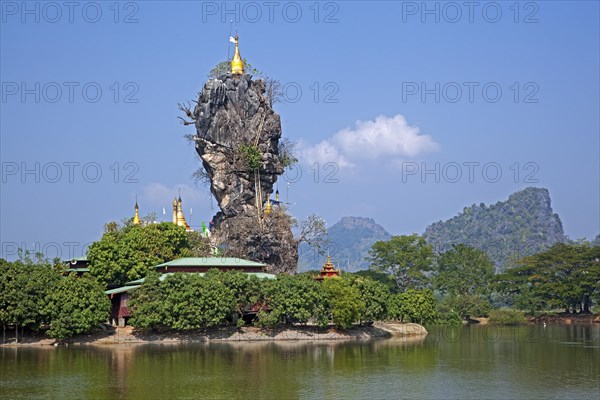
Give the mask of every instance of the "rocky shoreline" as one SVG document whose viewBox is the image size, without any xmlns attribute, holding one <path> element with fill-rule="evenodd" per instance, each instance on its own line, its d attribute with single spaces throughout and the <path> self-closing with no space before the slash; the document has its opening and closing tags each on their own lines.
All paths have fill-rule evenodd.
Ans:
<svg viewBox="0 0 600 400">
<path fill-rule="evenodd" d="M 164 331 L 157 332 L 136 330 L 132 327 L 116 328 L 111 328 L 88 335 L 83 335 L 61 341 L 45 337 L 30 336 L 26 335 L 18 344 L 7 342 L 2 346 L 46 346 L 69 345 L 108 345 L 134 343 L 185 343 L 208 342 L 236 342 L 299 341 L 332 341 L 365 340 L 381 338 L 402 337 L 412 338 L 427 336 L 427 330 L 421 325 L 408 323 L 404 324 L 398 323 L 378 322 L 370 326 L 357 326 L 344 330 L 337 329 L 333 327 L 321 328 L 314 326 L 296 326 L 271 329 L 252 327 L 244 327 L 240 329 L 233 327 L 221 327 L 188 332 Z"/>
</svg>

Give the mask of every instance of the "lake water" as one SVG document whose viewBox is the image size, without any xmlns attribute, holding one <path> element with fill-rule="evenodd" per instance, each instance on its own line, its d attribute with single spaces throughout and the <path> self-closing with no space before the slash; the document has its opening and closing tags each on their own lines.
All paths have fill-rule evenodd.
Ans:
<svg viewBox="0 0 600 400">
<path fill-rule="evenodd" d="M 413 341 L 386 339 L 363 342 L 326 343 L 308 342 L 249 343 L 245 342 L 162 345 L 158 344 L 16 348 L 8 347 L 0 348 L 0 399 L 38 398 L 59 399 L 166 399 L 174 398 L 214 399 L 430 399 L 600 399 L 600 326 L 591 326 L 561 326 L 508 328 L 480 327 L 430 328 L 430 333 L 425 339 Z"/>
</svg>

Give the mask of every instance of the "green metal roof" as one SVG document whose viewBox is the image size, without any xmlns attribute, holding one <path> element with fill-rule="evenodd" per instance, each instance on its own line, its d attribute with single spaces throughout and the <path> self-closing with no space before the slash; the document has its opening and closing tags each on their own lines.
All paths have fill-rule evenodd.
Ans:
<svg viewBox="0 0 600 400">
<path fill-rule="evenodd" d="M 171 267 L 213 267 L 217 268 L 222 267 L 232 268 L 255 267 L 264 267 L 267 265 L 239 258 L 223 257 L 187 257 L 185 258 L 181 258 L 154 266 L 154 268 Z"/>
<path fill-rule="evenodd" d="M 247 272 L 244 274 L 255 276 L 260 279 L 267 279 L 272 280 L 276 279 L 276 275 L 267 273 L 259 272 Z M 145 278 L 141 278 L 136 280 L 132 281 L 126 283 L 126 285 L 141 285 L 145 280 Z M 167 277 L 175 273 L 164 273 L 159 278 L 160 281 L 164 281 Z M 205 276 L 206 273 L 202 272 L 193 272 L 189 274 L 195 274 L 201 276 Z"/>
<path fill-rule="evenodd" d="M 145 280 L 145 278 L 141 278 L 139 279 L 127 282 L 126 281 L 126 285 L 138 285 L 142 284 Z M 173 273 L 165 273 L 161 275 L 160 274 L 159 279 L 160 281 L 164 281 L 168 276 L 173 275 Z M 203 273 L 199 273 L 203 275 L 205 274 Z"/>
<path fill-rule="evenodd" d="M 127 292 L 129 291 L 137 288 L 141 286 L 139 285 L 132 285 L 130 286 L 125 286 L 109 290 L 105 290 L 107 291 L 103 292 L 107 295 L 115 294 L 120 293 Z"/>
<path fill-rule="evenodd" d="M 90 272 L 90 269 L 88 268 L 70 268 L 65 271 L 67 272 L 79 272 L 83 273 L 84 272 Z"/>
</svg>

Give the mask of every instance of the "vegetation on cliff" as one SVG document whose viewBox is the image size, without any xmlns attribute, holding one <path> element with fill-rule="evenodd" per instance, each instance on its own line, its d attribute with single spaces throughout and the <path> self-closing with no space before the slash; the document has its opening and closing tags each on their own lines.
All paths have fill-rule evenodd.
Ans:
<svg viewBox="0 0 600 400">
<path fill-rule="evenodd" d="M 428 243 L 432 245 L 436 253 L 442 253 L 448 250 L 455 244 L 464 244 L 485 251 L 494 263 L 497 270 L 501 271 L 515 264 L 521 258 L 547 249 L 557 243 L 562 243 L 567 241 L 563 231 L 562 224 L 558 215 L 553 213 L 548 189 L 538 188 L 528 188 L 511 195 L 507 201 L 501 202 L 488 206 L 483 204 L 466 207 L 459 215 L 444 222 L 440 221 L 428 226 L 423 236 Z"/>
<path fill-rule="evenodd" d="M 215 234 L 213 240 L 226 251 L 232 251 L 239 257 L 265 263 L 269 272 L 276 273 L 284 272 L 291 273 L 296 271 L 298 255 L 298 243 L 292 232 L 293 218 L 284 216 L 285 209 L 279 208 L 280 215 L 275 218 L 271 215 L 271 196 L 274 184 L 287 167 L 297 161 L 293 153 L 293 144 L 281 139 L 281 120 L 272 107 L 277 98 L 277 82 L 269 78 L 253 80 L 251 74 L 235 75 L 226 72 L 226 64 L 222 63 L 209 73 L 210 79 L 205 84 L 193 109 L 180 105 L 188 120 L 183 119 L 185 125 L 195 125 L 196 134 L 187 137 L 193 141 L 202 166 L 195 175 L 210 185 L 210 189 L 221 210 L 213 217 Z"/>
</svg>

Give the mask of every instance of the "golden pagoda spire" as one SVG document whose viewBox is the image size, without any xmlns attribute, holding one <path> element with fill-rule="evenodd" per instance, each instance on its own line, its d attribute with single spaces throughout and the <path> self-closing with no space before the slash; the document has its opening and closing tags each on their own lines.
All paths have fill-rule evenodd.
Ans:
<svg viewBox="0 0 600 400">
<path fill-rule="evenodd" d="M 176 202 L 176 224 L 179 226 L 183 226 L 187 230 L 191 230 L 190 226 L 187 223 L 184 216 L 182 209 L 182 200 L 180 194 L 179 197 Z"/>
<path fill-rule="evenodd" d="M 237 33 L 234 39 L 235 46 L 235 50 L 234 55 L 231 61 L 231 73 L 234 75 L 243 75 L 244 73 L 244 63 L 240 55 L 238 43 L 239 39 Z"/>
<path fill-rule="evenodd" d="M 278 204 L 279 204 L 279 192 L 277 188 L 275 195 L 275 199 Z"/>
<path fill-rule="evenodd" d="M 270 214 L 272 212 L 271 201 L 270 203 L 270 198 L 268 198 L 266 206 L 264 212 L 266 214 Z"/>
<path fill-rule="evenodd" d="M 139 207 L 137 201 L 137 197 L 136 195 L 135 210 L 135 214 L 133 218 L 133 225 L 140 225 L 141 223 L 141 221 L 139 215 Z"/>
</svg>

